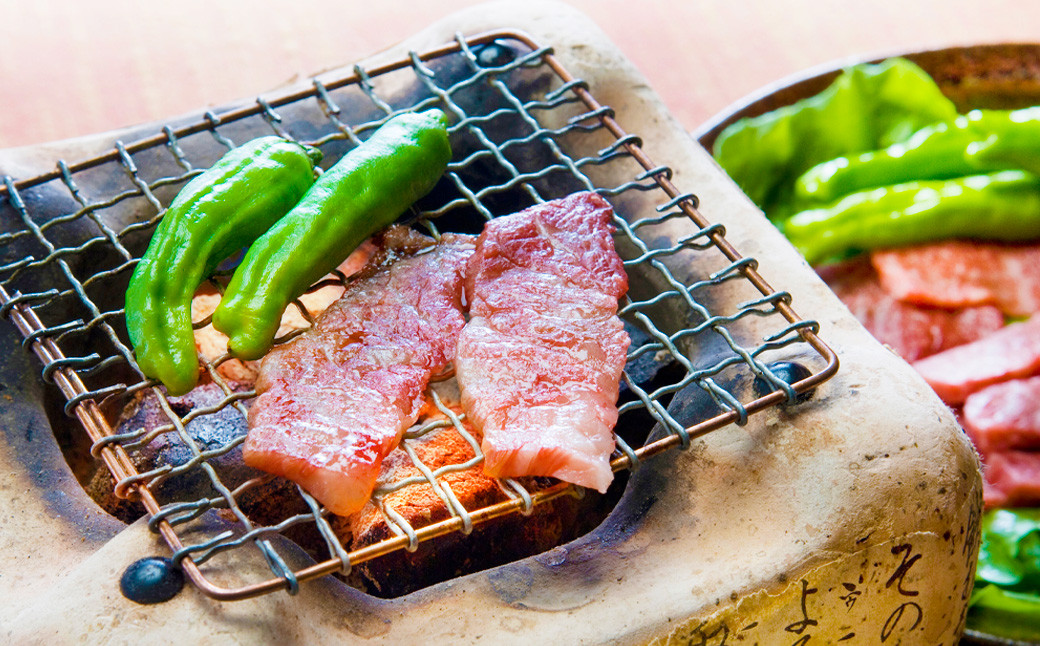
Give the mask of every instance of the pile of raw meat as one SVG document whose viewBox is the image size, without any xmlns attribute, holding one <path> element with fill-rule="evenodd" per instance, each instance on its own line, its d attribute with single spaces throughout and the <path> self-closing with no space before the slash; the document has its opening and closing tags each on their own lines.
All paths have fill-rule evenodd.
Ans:
<svg viewBox="0 0 1040 646">
<path fill-rule="evenodd" d="M 879 251 L 842 263 L 819 268 L 818 272 L 869 331 L 914 366 L 936 392 L 955 411 L 982 457 L 986 507 L 1033 506 L 1040 504 L 1040 245 L 1002 244 L 953 240 L 901 249 Z"/>
</svg>

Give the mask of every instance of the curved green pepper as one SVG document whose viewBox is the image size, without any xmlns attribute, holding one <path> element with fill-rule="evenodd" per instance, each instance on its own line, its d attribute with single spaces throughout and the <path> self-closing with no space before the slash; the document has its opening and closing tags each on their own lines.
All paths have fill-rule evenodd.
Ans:
<svg viewBox="0 0 1040 646">
<path fill-rule="evenodd" d="M 971 146 L 969 153 L 977 163 L 1018 168 L 1040 175 L 1040 106 L 1007 112 L 1007 118 L 1013 125 L 1009 127 L 1010 133 L 1006 136 L 992 136 Z"/>
<path fill-rule="evenodd" d="M 270 348 L 282 314 L 289 303 L 339 264 L 366 238 L 396 220 L 409 206 L 432 189 L 445 170 L 451 155 L 445 114 L 437 109 L 421 113 L 404 113 L 387 121 L 366 141 L 349 152 L 319 178 L 298 205 L 253 244 L 235 272 L 214 315 L 213 325 L 229 337 L 229 348 L 242 359 L 257 359 Z"/>
<path fill-rule="evenodd" d="M 191 319 L 191 300 L 199 284 L 229 255 L 252 242 L 294 206 L 315 181 L 314 164 L 322 158 L 319 150 L 275 136 L 256 139 L 231 150 L 212 166 L 186 184 L 167 209 L 133 274 L 126 293 L 126 323 L 131 342 L 135 348 L 139 367 L 145 375 L 163 381 L 171 395 L 185 394 L 198 382 L 198 364 Z"/>
<path fill-rule="evenodd" d="M 919 180 L 947 179 L 1016 168 L 1031 170 L 1020 162 L 1033 160 L 1033 169 L 1040 170 L 1040 110 L 1030 108 L 1016 111 L 994 110 L 974 110 L 953 120 L 927 126 L 916 132 L 908 139 L 883 149 L 832 159 L 815 166 L 799 177 L 794 186 L 794 203 L 801 207 L 830 203 L 844 196 L 858 191 Z"/>
<path fill-rule="evenodd" d="M 1040 178 L 1024 171 L 1009 170 L 986 175 L 978 175 L 949 180 L 918 181 L 854 193 L 827 207 L 802 211 L 790 217 L 782 227 L 786 236 L 812 265 L 840 257 L 849 252 L 908 245 L 946 238 L 967 237 L 981 239 L 1013 241 L 1040 238 Z"/>
</svg>

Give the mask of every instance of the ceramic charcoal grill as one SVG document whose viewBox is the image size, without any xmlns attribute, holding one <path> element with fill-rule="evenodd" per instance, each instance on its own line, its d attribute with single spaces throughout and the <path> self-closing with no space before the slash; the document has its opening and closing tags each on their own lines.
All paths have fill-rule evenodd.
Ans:
<svg viewBox="0 0 1040 646">
<path fill-rule="evenodd" d="M 376 67 L 314 78 L 309 88 L 262 96 L 253 103 L 168 124 L 89 159 L 57 163 L 55 170 L 32 177 L 5 176 L 0 191 L 0 301 L 3 313 L 42 363 L 42 378 L 62 395 L 61 413 L 76 418 L 89 438 L 89 452 L 111 472 L 117 496 L 139 502 L 190 580 L 207 596 L 232 601 L 280 590 L 295 592 L 303 581 L 336 573 L 451 532 L 468 533 L 474 526 L 507 514 L 524 514 L 557 497 L 581 493 L 563 483 L 532 491 L 515 480 L 500 481 L 507 500 L 490 506 L 466 509 L 442 476 L 479 464 L 479 445 L 452 410 L 433 396 L 444 417 L 409 429 L 399 450 L 418 460 L 409 445 L 431 429 L 451 425 L 477 453 L 474 460 L 434 468 L 415 464 L 451 513 L 447 520 L 413 528 L 383 497 L 410 482 L 383 483 L 372 498 L 394 536 L 350 552 L 333 533 L 327 514 L 304 490 L 294 490 L 308 509 L 263 525 L 244 512 L 239 501 L 270 478 L 227 483 L 217 462 L 240 446 L 244 434 L 216 446 L 199 442 L 186 428 L 216 415 L 244 416 L 253 391 L 238 389 L 219 370 L 229 355 L 204 362 L 204 371 L 223 394 L 217 403 L 185 413 L 138 370 L 123 322 L 122 297 L 136 262 L 169 201 L 180 187 L 232 146 L 271 132 L 321 148 L 329 165 L 395 113 L 439 107 L 450 115 L 454 157 L 442 182 L 405 217 L 409 223 L 433 237 L 445 231 L 476 233 L 486 220 L 579 190 L 594 190 L 614 204 L 617 245 L 633 287 L 619 310 L 634 337 L 622 385 L 613 469 L 624 473 L 664 450 L 687 447 L 694 438 L 772 407 L 791 404 L 837 371 L 837 357 L 817 336 L 817 324 L 796 315 L 788 293 L 771 288 L 755 263 L 727 242 L 724 229 L 700 215 L 696 196 L 673 183 L 671 169 L 648 158 L 638 133 L 629 133 L 595 97 L 596 89 L 565 70 L 550 48 L 515 30 L 471 36 Z M 270 577 L 230 589 L 207 577 L 211 564 L 238 550 L 258 550 L 269 565 Z M 322 551 L 313 565 L 293 570 L 271 537 L 309 527 L 321 537 Z M 155 428 L 117 428 L 112 411 L 145 394 L 155 398 L 167 421 Z M 184 446 L 182 458 L 140 472 L 129 455 L 161 435 Z M 206 484 L 203 496 L 172 499 L 156 493 L 164 483 L 188 476 Z M 775 358 L 794 354 L 808 371 L 790 385 L 773 370 Z M 235 527 L 208 534 L 200 520 L 216 510 Z M 693 392 L 699 405 L 676 407 L 680 394 Z M 294 305 L 308 321 L 315 316 L 299 301 Z M 734 293 L 741 294 L 739 308 L 726 307 Z M 350 280 L 340 274 L 324 282 Z"/>
</svg>

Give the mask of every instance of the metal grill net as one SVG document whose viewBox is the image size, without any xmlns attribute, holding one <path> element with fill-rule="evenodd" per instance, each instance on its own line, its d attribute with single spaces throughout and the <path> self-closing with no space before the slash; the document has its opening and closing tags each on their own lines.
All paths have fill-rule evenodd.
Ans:
<svg viewBox="0 0 1040 646">
<path fill-rule="evenodd" d="M 646 383 L 626 368 L 619 429 L 630 419 L 651 433 L 633 439 L 648 443 L 671 435 L 683 448 L 690 443 L 690 427 L 746 421 L 748 395 L 731 387 L 760 376 L 792 400 L 795 392 L 767 369 L 763 359 L 773 351 L 805 345 L 804 332 L 816 333 L 814 322 L 783 318 L 777 308 L 789 300 L 786 292 L 761 292 L 746 280 L 754 259 L 730 260 L 717 249 L 718 226 L 706 226 L 678 239 L 667 235 L 679 222 L 689 230 L 689 216 L 680 206 L 697 204 L 693 194 L 666 195 L 658 180 L 671 177 L 668 167 L 645 168 L 632 158 L 633 135 L 618 137 L 603 126 L 610 108 L 590 109 L 579 93 L 588 90 L 582 81 L 562 79 L 545 65 L 550 49 L 531 49 L 516 41 L 502 41 L 482 50 L 458 36 L 457 51 L 425 61 L 413 53 L 403 68 L 373 75 L 355 66 L 352 78 L 315 78 L 310 91 L 257 101 L 255 106 L 222 115 L 207 111 L 194 125 L 167 125 L 151 143 L 130 147 L 118 141 L 110 154 L 74 167 L 60 161 L 55 172 L 22 183 L 6 176 L 0 203 L 0 284 L 6 292 L 2 314 L 30 305 L 41 323 L 24 340 L 27 347 L 43 339 L 53 340 L 65 355 L 45 362 L 42 377 L 50 382 L 58 371 L 72 371 L 84 384 L 82 392 L 67 394 L 66 414 L 88 399 L 118 411 L 136 396 L 153 395 L 168 423 L 101 437 L 90 449 L 95 458 L 114 445 L 130 453 L 164 436 L 188 448 L 189 458 L 123 477 L 115 486 L 119 496 L 133 495 L 135 486 L 158 492 L 164 482 L 188 475 L 205 480 L 208 494 L 185 500 L 165 500 L 149 522 L 156 531 L 164 521 L 176 529 L 185 544 L 175 555 L 201 565 L 217 554 L 249 545 L 258 549 L 283 587 L 294 593 L 299 578 L 269 538 L 298 525 L 313 525 L 338 568 L 348 572 L 352 559 L 317 502 L 297 487 L 306 509 L 272 524 L 255 524 L 238 505 L 243 494 L 272 480 L 257 477 L 229 486 L 213 464 L 243 443 L 244 434 L 218 446 L 203 446 L 187 427 L 218 415 L 244 415 L 253 391 L 237 388 L 220 373 L 228 354 L 205 363 L 205 370 L 224 395 L 218 401 L 183 412 L 139 372 L 125 334 L 121 297 L 137 260 L 169 201 L 181 186 L 235 145 L 269 132 L 322 147 L 328 165 L 397 112 L 439 107 L 451 115 L 454 159 L 437 190 L 419 203 L 407 219 L 436 237 L 442 231 L 478 232 L 480 222 L 579 190 L 594 190 L 615 203 L 618 243 L 634 285 L 620 312 L 642 339 L 630 348 L 629 365 L 652 359 L 672 365 L 674 378 Z M 480 446 L 458 415 L 434 391 L 429 394 L 439 414 L 408 431 L 399 450 L 407 453 L 421 475 L 378 487 L 372 500 L 405 549 L 416 549 L 420 534 L 385 500 L 393 491 L 422 482 L 428 483 L 463 533 L 472 530 L 475 510 L 465 508 L 442 476 L 479 465 Z M 451 427 L 459 433 L 477 456 L 456 465 L 424 465 L 411 444 L 431 430 Z M 499 485 L 518 510 L 527 514 L 540 499 L 576 491 L 563 485 L 539 494 L 511 479 Z M 692 388 L 708 397 L 699 419 L 677 419 L 668 406 L 677 393 Z M 216 508 L 235 522 L 235 529 L 207 536 L 195 523 Z M 644 451 L 617 434 L 616 466 L 635 466 Z M 714 311 L 708 304 L 721 289 L 748 295 L 734 311 Z M 747 320 L 775 319 L 771 333 L 750 338 L 742 328 Z M 673 268 L 697 265 L 700 276 L 680 276 Z M 309 323 L 315 316 L 298 300 L 294 305 Z M 604 186 L 601 177 L 624 178 Z M 338 274 L 330 282 L 343 283 L 349 278 Z M 220 273 L 209 285 L 221 289 Z M 695 349 L 723 348 L 707 355 Z"/>
</svg>

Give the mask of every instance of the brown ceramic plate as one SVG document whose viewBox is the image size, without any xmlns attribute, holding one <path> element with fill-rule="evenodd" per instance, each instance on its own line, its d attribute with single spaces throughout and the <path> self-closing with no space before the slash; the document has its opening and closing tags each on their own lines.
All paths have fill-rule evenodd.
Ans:
<svg viewBox="0 0 1040 646">
<path fill-rule="evenodd" d="M 975 108 L 1015 108 L 1040 105 L 1040 44 L 992 44 L 949 48 L 851 59 L 812 69 L 772 84 L 736 103 L 695 130 L 693 136 L 710 152 L 723 129 L 741 118 L 756 116 L 816 94 L 826 88 L 844 68 L 851 64 L 878 61 L 894 56 L 902 56 L 915 62 L 934 78 L 944 93 L 953 100 L 962 113 Z M 1040 642 L 1017 640 L 972 628 L 970 617 L 961 646 L 1032 646 Z"/>
</svg>

